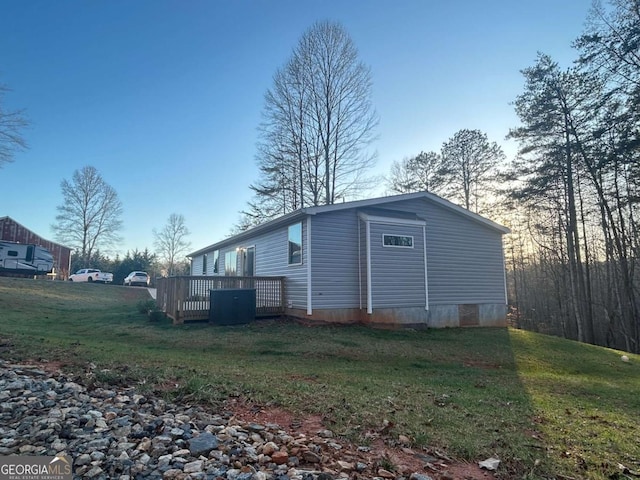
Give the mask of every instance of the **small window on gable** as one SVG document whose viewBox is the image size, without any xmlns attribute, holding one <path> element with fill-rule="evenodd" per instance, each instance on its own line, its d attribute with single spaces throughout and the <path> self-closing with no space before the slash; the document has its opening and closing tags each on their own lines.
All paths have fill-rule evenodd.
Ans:
<svg viewBox="0 0 640 480">
<path fill-rule="evenodd" d="M 414 237 L 412 236 L 383 234 L 383 246 L 388 247 L 410 248 L 414 248 Z"/>
<path fill-rule="evenodd" d="M 203 256 L 202 267 L 202 275 L 206 275 L 207 273 L 207 266 L 208 254 L 205 253 Z"/>
<path fill-rule="evenodd" d="M 302 222 L 289 226 L 288 231 L 288 265 L 298 265 L 302 264 Z"/>
<path fill-rule="evenodd" d="M 219 250 L 215 250 L 213 253 L 213 272 L 214 274 L 218 274 L 219 272 Z"/>
</svg>

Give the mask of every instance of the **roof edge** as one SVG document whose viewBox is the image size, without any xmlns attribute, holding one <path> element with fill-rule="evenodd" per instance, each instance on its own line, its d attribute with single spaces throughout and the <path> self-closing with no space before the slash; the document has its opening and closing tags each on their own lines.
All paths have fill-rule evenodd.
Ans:
<svg viewBox="0 0 640 480">
<path fill-rule="evenodd" d="M 189 258 L 211 251 L 218 249 L 228 244 L 236 242 L 269 229 L 306 216 L 305 208 L 284 215 L 234 235 L 232 235 L 220 241 L 186 255 Z"/>
<path fill-rule="evenodd" d="M 314 215 L 322 213 L 369 206 L 385 204 L 400 201 L 424 198 L 471 219 L 476 222 L 505 234 L 511 233 L 510 229 L 434 194 L 426 191 L 417 192 L 358 200 L 337 204 L 306 207 L 284 215 L 235 235 L 230 236 L 222 240 L 188 254 L 189 258 L 212 251 L 275 227 L 285 224 L 293 220 L 301 219 L 309 215 Z"/>
<path fill-rule="evenodd" d="M 45 238 L 40 235 L 22 224 L 11 217 L 7 215 L 0 217 L 0 221 L 4 220 L 8 220 L 14 222 L 22 228 L 30 232 L 34 235 L 38 237 L 42 240 L 60 247 L 68 249 L 73 252 L 73 248 L 59 243 Z"/>
</svg>

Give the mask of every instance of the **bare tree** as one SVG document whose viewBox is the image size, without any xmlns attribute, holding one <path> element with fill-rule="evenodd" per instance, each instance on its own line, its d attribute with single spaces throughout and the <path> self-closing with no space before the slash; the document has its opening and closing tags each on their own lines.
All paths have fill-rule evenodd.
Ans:
<svg viewBox="0 0 640 480">
<path fill-rule="evenodd" d="M 190 232 L 186 226 L 184 216 L 180 214 L 172 213 L 169 217 L 166 225 L 159 231 L 153 230 L 155 249 L 161 260 L 165 265 L 168 276 L 174 275 L 176 271 L 176 266 L 184 263 L 184 257 L 191 245 L 187 238 Z"/>
<path fill-rule="evenodd" d="M 316 23 L 302 37 L 286 65 L 275 73 L 273 87 L 266 93 L 257 158 L 261 178 L 251 187 L 257 196 L 245 214 L 251 218 L 242 224 L 253 224 L 306 206 L 328 204 L 357 196 L 359 192 L 368 187 L 366 173 L 373 165 L 375 156 L 366 149 L 373 140 L 378 118 L 371 104 L 371 80 L 370 69 L 358 60 L 358 52 L 352 40 L 340 24 L 325 21 Z"/>
<path fill-rule="evenodd" d="M 495 142 L 489 142 L 486 134 L 478 130 L 463 129 L 455 133 L 453 137 L 443 144 L 441 152 L 442 158 L 442 167 L 440 174 L 445 180 L 446 187 L 443 192 L 447 197 L 461 202 L 467 210 L 473 210 L 478 214 L 481 199 L 489 182 L 495 178 L 497 166 L 504 160 L 505 156 L 500 146 Z"/>
<path fill-rule="evenodd" d="M 435 193 L 440 186 L 441 180 L 439 173 L 442 161 L 442 157 L 437 152 L 423 152 L 413 157 L 403 159 L 401 162 L 395 161 L 392 165 L 390 174 L 388 181 L 390 191 L 394 193 L 407 193 L 421 191 L 429 191 Z"/>
<path fill-rule="evenodd" d="M 75 171 L 71 181 L 63 180 L 61 186 L 64 203 L 56 208 L 59 213 L 56 217 L 56 224 L 52 226 L 59 241 L 76 249 L 80 255 L 81 260 L 86 262 L 98 248 L 109 249 L 121 239 L 118 233 L 122 227 L 122 205 L 115 190 L 106 183 L 98 171 L 93 166 L 87 166 Z"/>
<path fill-rule="evenodd" d="M 18 151 L 25 150 L 27 146 L 26 142 L 20 132 L 29 124 L 26 119 L 23 110 L 11 111 L 6 110 L 3 105 L 3 99 L 4 95 L 8 90 L 7 86 L 0 85 L 0 168 L 5 163 L 13 161 L 14 154 Z"/>
</svg>

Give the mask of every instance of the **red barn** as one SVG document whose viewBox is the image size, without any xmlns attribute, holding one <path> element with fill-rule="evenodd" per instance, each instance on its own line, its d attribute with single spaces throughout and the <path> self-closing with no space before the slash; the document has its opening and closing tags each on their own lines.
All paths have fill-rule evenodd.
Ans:
<svg viewBox="0 0 640 480">
<path fill-rule="evenodd" d="M 33 244 L 41 246 L 50 251 L 54 259 L 54 270 L 57 274 L 58 278 L 67 278 L 69 273 L 71 258 L 71 248 L 63 246 L 54 242 L 44 239 L 9 217 L 0 217 L 0 240 L 28 244 Z"/>
</svg>

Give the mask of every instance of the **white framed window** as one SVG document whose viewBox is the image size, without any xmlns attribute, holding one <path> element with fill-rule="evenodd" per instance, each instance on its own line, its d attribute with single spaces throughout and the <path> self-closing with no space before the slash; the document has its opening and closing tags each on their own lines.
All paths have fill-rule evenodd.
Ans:
<svg viewBox="0 0 640 480">
<path fill-rule="evenodd" d="M 207 273 L 207 266 L 208 254 L 205 253 L 203 256 L 202 267 L 202 275 L 206 275 Z"/>
<path fill-rule="evenodd" d="M 302 221 L 293 225 L 289 226 L 288 231 L 288 265 L 302 265 Z"/>
<path fill-rule="evenodd" d="M 236 250 L 234 250 L 225 252 L 225 276 L 236 276 L 237 270 L 237 254 Z"/>
<path fill-rule="evenodd" d="M 219 250 L 215 250 L 213 253 L 213 274 L 215 275 L 219 274 Z"/>
<path fill-rule="evenodd" d="M 414 248 L 414 237 L 406 235 L 383 234 L 383 247 L 408 248 Z"/>
</svg>

